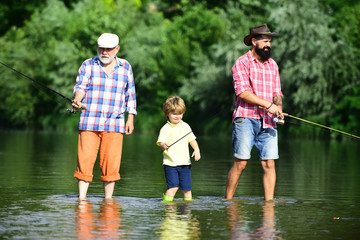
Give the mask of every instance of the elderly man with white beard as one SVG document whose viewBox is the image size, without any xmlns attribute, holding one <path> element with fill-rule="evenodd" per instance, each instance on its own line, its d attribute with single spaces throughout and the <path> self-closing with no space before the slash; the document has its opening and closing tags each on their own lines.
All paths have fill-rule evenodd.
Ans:
<svg viewBox="0 0 360 240">
<path fill-rule="evenodd" d="M 82 109 L 78 126 L 79 131 L 78 140 L 78 145 L 77 168 L 75 172 L 74 177 L 78 179 L 79 195 L 80 200 L 86 199 L 87 192 L 89 185 L 93 178 L 93 168 L 99 151 L 99 155 L 101 174 L 101 180 L 104 185 L 104 195 L 106 199 L 112 198 L 114 190 L 115 182 L 121 178 L 119 173 L 121 160 L 123 138 L 123 134 L 130 135 L 134 129 L 133 117 L 137 114 L 136 107 L 136 100 L 135 87 L 132 69 L 128 61 L 117 57 L 116 55 L 120 49 L 118 35 L 110 33 L 104 33 L 97 39 L 98 49 L 98 56 L 85 60 L 80 67 L 76 82 L 74 89 L 74 99 L 72 104 L 75 108 Z M 125 112 L 127 112 L 127 121 L 125 121 Z"/>
</svg>

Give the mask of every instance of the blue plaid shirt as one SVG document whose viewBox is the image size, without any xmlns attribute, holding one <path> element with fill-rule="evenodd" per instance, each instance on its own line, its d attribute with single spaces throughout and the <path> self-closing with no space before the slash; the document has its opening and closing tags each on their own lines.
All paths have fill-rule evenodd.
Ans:
<svg viewBox="0 0 360 240">
<path fill-rule="evenodd" d="M 87 110 L 82 110 L 78 126 L 78 130 L 117 132 L 125 133 L 125 111 L 131 114 L 137 115 L 136 106 L 136 100 L 135 87 L 131 65 L 125 60 L 116 57 L 117 63 L 109 76 L 104 70 L 103 65 L 97 56 L 84 61 L 79 70 L 74 89 L 74 95 L 77 91 L 81 91 L 84 95 L 82 102 L 87 108 Z"/>
</svg>

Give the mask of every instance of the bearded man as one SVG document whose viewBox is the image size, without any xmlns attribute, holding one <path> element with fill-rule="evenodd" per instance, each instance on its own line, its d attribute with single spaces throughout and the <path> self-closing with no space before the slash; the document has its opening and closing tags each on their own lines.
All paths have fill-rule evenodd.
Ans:
<svg viewBox="0 0 360 240">
<path fill-rule="evenodd" d="M 129 62 L 116 56 L 120 48 L 119 43 L 119 39 L 116 34 L 104 33 L 97 39 L 98 51 L 98 56 L 88 59 L 82 63 L 76 80 L 76 84 L 74 88 L 74 99 L 72 104 L 75 108 L 82 109 L 78 126 L 79 131 L 78 144 L 77 169 L 74 175 L 78 180 L 80 200 L 86 199 L 87 192 L 89 185 L 93 178 L 93 168 L 100 148 L 99 156 L 101 173 L 101 180 L 104 185 L 105 198 L 112 198 L 114 190 L 115 182 L 121 178 L 119 173 L 121 160 L 123 138 L 123 134 L 129 135 L 133 132 L 134 128 L 133 118 L 137 114 L 136 107 L 136 98 L 134 81 L 132 69 Z M 125 112 L 127 112 L 127 120 L 125 124 Z"/>
<path fill-rule="evenodd" d="M 276 180 L 275 163 L 275 159 L 279 159 L 278 150 L 278 141 L 276 125 L 274 118 L 284 119 L 282 108 L 282 101 L 283 95 L 281 91 L 279 72 L 276 62 L 271 58 L 271 46 L 272 36 L 276 35 L 276 32 L 270 32 L 266 24 L 250 28 L 250 34 L 243 39 L 246 46 L 252 46 L 250 50 L 236 61 L 232 69 L 233 77 L 233 84 L 235 92 L 235 109 L 233 113 L 233 129 L 232 138 L 234 154 L 234 163 L 228 174 L 225 198 L 232 199 L 236 190 L 240 177 L 245 169 L 248 161 L 251 157 L 251 151 L 254 145 L 256 146 L 263 171 L 263 179 L 264 197 L 265 201 L 273 200 Z"/>
</svg>

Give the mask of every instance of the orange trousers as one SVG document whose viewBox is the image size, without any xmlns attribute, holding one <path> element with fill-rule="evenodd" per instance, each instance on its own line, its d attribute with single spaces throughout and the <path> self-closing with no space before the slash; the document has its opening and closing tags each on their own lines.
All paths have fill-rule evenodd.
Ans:
<svg viewBox="0 0 360 240">
<path fill-rule="evenodd" d="M 105 182 L 109 182 L 116 181 L 120 179 L 120 175 L 119 173 L 121 161 L 123 138 L 123 133 L 109 132 L 83 131 L 79 131 L 78 144 L 77 169 L 74 174 L 74 177 L 80 180 L 87 182 L 91 182 L 93 178 L 93 168 L 96 161 L 98 152 L 100 147 L 99 159 L 100 163 L 101 175 L 101 181 Z"/>
</svg>

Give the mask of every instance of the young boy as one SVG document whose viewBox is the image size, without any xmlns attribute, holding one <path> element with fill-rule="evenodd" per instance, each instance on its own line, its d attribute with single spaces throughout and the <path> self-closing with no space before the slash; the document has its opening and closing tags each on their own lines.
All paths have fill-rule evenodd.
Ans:
<svg viewBox="0 0 360 240">
<path fill-rule="evenodd" d="M 191 184 L 191 174 L 190 172 L 191 164 L 188 144 L 190 144 L 194 150 L 192 157 L 194 157 L 196 162 L 201 159 L 200 150 L 196 138 L 188 124 L 182 121 L 183 115 L 186 109 L 183 99 L 177 96 L 172 96 L 167 99 L 163 105 L 163 110 L 168 122 L 161 128 L 157 143 L 163 150 L 163 163 L 167 185 L 167 190 L 163 197 L 164 201 L 172 201 L 179 187 L 182 190 L 184 199 L 186 201 L 192 201 Z"/>
</svg>

